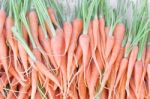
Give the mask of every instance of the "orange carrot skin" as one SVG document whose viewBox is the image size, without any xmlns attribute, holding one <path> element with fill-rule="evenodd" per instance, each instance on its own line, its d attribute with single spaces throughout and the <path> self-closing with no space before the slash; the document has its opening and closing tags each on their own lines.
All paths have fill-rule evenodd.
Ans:
<svg viewBox="0 0 150 99">
<path fill-rule="evenodd" d="M 18 98 L 20 99 L 24 99 L 26 97 L 26 93 L 21 93 L 24 92 L 28 92 L 28 90 L 30 87 L 31 83 L 30 78 L 27 78 L 26 86 L 24 87 L 21 86 L 20 91 L 19 89 L 20 93 L 18 94 Z"/>
<path fill-rule="evenodd" d="M 80 19 L 75 19 L 73 22 L 73 30 L 71 31 L 73 31 L 71 43 L 68 50 L 67 61 L 67 74 L 68 72 L 67 76 L 68 81 L 70 77 L 69 74 L 70 76 L 70 72 L 68 71 L 72 70 L 70 69 L 72 65 L 74 53 L 76 46 L 76 45 L 79 35 L 82 31 L 83 25 L 83 21 Z"/>
<path fill-rule="evenodd" d="M 6 19 L 6 11 L 4 9 L 0 9 L 0 36 L 2 34 L 5 23 Z"/>
<path fill-rule="evenodd" d="M 41 43 L 41 46 L 42 44 L 44 48 L 47 53 L 51 63 L 56 69 L 57 67 L 57 65 L 55 60 L 52 54 L 52 50 L 50 42 L 51 42 L 50 38 L 45 39 L 47 38 L 45 38 L 41 28 L 39 25 L 39 39 Z"/>
<path fill-rule="evenodd" d="M 65 54 L 67 52 L 69 47 L 71 43 L 72 35 L 72 24 L 69 22 L 65 22 L 64 21 L 63 26 L 65 37 L 65 45 L 66 43 L 65 47 L 66 46 L 65 50 Z"/>
<path fill-rule="evenodd" d="M 0 59 L 2 66 L 3 64 L 3 69 L 4 69 L 7 76 L 7 78 L 9 78 L 8 67 L 8 49 L 5 41 L 6 41 L 5 37 L 4 36 L 5 33 L 0 33 L 0 43 L 1 41 L 0 47 L 1 51 L 0 52 Z M 4 31 L 3 30 L 3 32 L 4 32 Z"/>
<path fill-rule="evenodd" d="M 138 46 L 134 46 L 134 47 L 131 52 L 129 59 L 128 68 L 127 72 L 127 76 L 126 87 L 128 91 L 129 84 L 131 77 L 133 71 L 134 65 L 135 64 L 138 52 Z"/>
<path fill-rule="evenodd" d="M 127 58 L 123 58 L 121 61 L 118 73 L 115 84 L 114 88 L 115 87 L 116 88 L 121 78 L 125 72 L 127 68 L 128 63 L 128 59 Z"/>
<path fill-rule="evenodd" d="M 115 38 L 113 36 L 109 37 L 111 36 L 107 36 L 106 46 L 105 51 L 105 56 L 107 60 L 108 58 L 109 57 L 115 42 Z"/>
<path fill-rule="evenodd" d="M 79 40 L 79 44 L 81 47 L 83 55 L 83 60 L 84 72 L 85 74 L 85 71 L 88 65 L 89 61 L 87 58 L 88 58 L 89 54 L 90 40 L 89 36 L 87 35 L 82 34 L 81 36 L 80 34 Z"/>
<path fill-rule="evenodd" d="M 49 7 L 48 6 L 47 10 L 50 18 L 53 24 L 58 27 L 58 23 L 55 16 L 55 12 L 53 8 Z"/>
<path fill-rule="evenodd" d="M 60 67 L 62 61 L 62 57 L 61 57 L 64 53 L 65 48 L 65 44 L 64 41 L 65 43 L 64 39 L 63 32 L 61 29 L 57 29 L 56 33 L 57 31 L 57 34 L 55 38 L 54 36 L 51 40 L 51 45 L 53 54 L 56 62 L 59 67 Z"/>
<path fill-rule="evenodd" d="M 37 96 L 35 96 L 36 94 L 38 83 L 37 71 L 33 68 L 32 71 L 32 81 L 31 83 L 32 87 L 31 94 L 31 99 L 33 99 Z"/>
<path fill-rule="evenodd" d="M 103 47 L 105 48 L 106 39 L 105 26 L 105 21 L 104 17 L 102 17 L 99 19 L 99 23 L 100 35 L 102 39 Z"/>
<path fill-rule="evenodd" d="M 94 50 L 95 50 L 98 45 L 98 41 L 99 33 L 99 22 L 98 18 L 94 18 L 94 20 L 92 22 L 93 30 L 92 28 L 93 32 L 92 30 L 94 41 L 94 48 L 93 46 Z M 92 50 L 93 50 L 93 49 L 92 48 Z"/>
<path fill-rule="evenodd" d="M 139 88 L 140 84 L 143 71 L 143 67 L 142 62 L 141 60 L 137 60 L 134 67 L 134 76 L 135 82 L 136 92 L 140 91 L 139 90 Z"/>
<path fill-rule="evenodd" d="M 87 91 L 84 80 L 84 74 L 81 72 L 79 75 L 78 83 L 78 87 L 79 95 L 80 99 L 86 99 L 87 93 Z"/>
<path fill-rule="evenodd" d="M 124 38 L 125 32 L 125 28 L 124 24 L 120 23 L 118 23 L 115 28 L 114 32 L 115 42 L 116 42 L 120 45 L 121 45 Z"/>
<path fill-rule="evenodd" d="M 49 71 L 44 64 L 43 65 L 40 61 L 36 61 L 35 63 L 39 71 L 43 74 L 54 82 L 57 86 L 61 88 L 60 85 L 59 80 L 55 77 L 57 76 L 55 76 L 50 72 Z"/>
<path fill-rule="evenodd" d="M 148 93 L 149 91 L 148 95 L 150 96 L 150 71 L 149 73 L 150 69 L 150 64 L 148 64 L 147 67 L 146 72 L 147 70 L 148 82 Z"/>
</svg>

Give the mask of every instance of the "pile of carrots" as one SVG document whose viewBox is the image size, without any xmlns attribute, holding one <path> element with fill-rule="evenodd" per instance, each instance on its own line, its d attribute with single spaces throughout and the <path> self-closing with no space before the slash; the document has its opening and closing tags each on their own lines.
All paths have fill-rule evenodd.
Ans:
<svg viewBox="0 0 150 99">
<path fill-rule="evenodd" d="M 64 12 L 64 8 L 58 4 L 56 0 L 1 0 L 0 11 L 0 99 L 150 99 L 150 7 L 150 0 L 116 0 L 112 5 L 110 0 L 82 0 L 75 8 L 75 12 L 69 16 Z M 69 4 L 66 8 L 70 9 Z"/>
</svg>

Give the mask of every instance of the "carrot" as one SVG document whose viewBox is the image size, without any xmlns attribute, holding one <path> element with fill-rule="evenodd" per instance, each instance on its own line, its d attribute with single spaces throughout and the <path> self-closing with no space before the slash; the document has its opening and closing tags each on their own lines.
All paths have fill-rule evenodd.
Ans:
<svg viewBox="0 0 150 99">
<path fill-rule="evenodd" d="M 16 79 L 14 78 L 12 81 L 11 85 L 9 86 L 11 86 L 10 90 L 7 95 L 7 99 L 16 99 L 15 91 L 18 85 L 18 83 Z"/>
<path fill-rule="evenodd" d="M 125 29 L 124 25 L 122 24 L 117 24 L 114 31 L 114 36 L 115 40 L 113 48 L 109 48 L 113 50 L 112 51 L 110 59 L 108 63 L 108 65 L 106 65 L 106 68 L 104 73 L 104 77 L 102 81 L 102 89 L 104 87 L 107 81 L 113 67 L 113 65 L 115 62 L 119 53 L 121 46 L 121 44 L 123 40 Z M 106 43 L 106 47 L 107 49 L 107 45 Z M 106 39 L 109 40 L 109 39 L 110 38 Z M 106 58 L 108 57 L 107 55 Z"/>
<path fill-rule="evenodd" d="M 140 84 L 143 71 L 143 67 L 142 62 L 141 60 L 137 60 L 134 67 L 134 76 L 135 86 L 136 90 L 135 88 L 136 92 L 136 94 L 140 92 L 138 92 L 139 90 L 139 88 Z"/>
<path fill-rule="evenodd" d="M 22 81 L 17 73 L 12 65 L 10 65 L 9 68 L 9 73 L 15 77 L 22 86 L 25 86 L 25 82 Z"/>
<path fill-rule="evenodd" d="M 2 34 L 5 23 L 6 19 L 6 12 L 2 7 L 0 10 L 0 18 L 1 16 L 0 21 L 0 36 Z M 3 2 L 4 2 L 4 1 L 3 0 Z"/>
<path fill-rule="evenodd" d="M 65 50 L 65 54 L 67 52 L 71 43 L 72 35 L 72 29 L 73 31 L 71 22 L 65 22 L 64 21 L 63 26 L 65 37 L 65 47 L 66 45 Z"/>
<path fill-rule="evenodd" d="M 22 45 L 21 46 L 20 42 L 18 42 L 18 49 L 21 61 L 25 70 L 26 75 L 28 71 L 28 60 L 27 62 L 28 58 L 27 53 L 26 52 Z M 19 72 L 19 71 L 18 70 L 18 72 Z M 20 73 L 20 75 L 21 75 L 21 74 Z"/>
<path fill-rule="evenodd" d="M 99 65 L 99 62 L 103 61 L 102 60 L 98 62 L 97 59 L 95 51 L 96 52 L 97 52 L 97 48 L 101 48 L 100 47 L 99 40 L 100 42 L 99 37 L 99 22 L 97 17 L 96 15 L 96 19 L 95 17 L 93 21 L 92 20 L 93 23 L 89 25 L 88 35 L 89 33 L 91 44 L 90 42 L 92 53 L 92 57 L 95 63 L 99 73 L 101 73 L 101 69 L 100 71 L 101 68 L 101 65 Z M 101 54 L 101 52 L 100 53 L 100 57 L 102 57 Z M 98 50 L 101 51 L 100 49 Z"/>
<path fill-rule="evenodd" d="M 114 86 L 115 90 L 118 84 L 121 79 L 121 78 L 123 75 L 124 74 L 125 74 L 127 68 L 128 62 L 128 58 L 123 58 L 121 61 L 119 68 L 118 74 L 116 78 L 116 81 Z"/>
<path fill-rule="evenodd" d="M 54 95 L 55 93 L 53 89 L 48 85 L 48 81 L 46 84 L 46 87 L 45 87 L 48 93 L 48 98 L 50 99 L 54 99 Z"/>
<path fill-rule="evenodd" d="M 26 75 L 28 71 L 28 56 L 25 50 L 22 45 L 18 42 L 18 47 L 20 58 L 24 68 Z M 22 26 L 23 37 L 24 37 L 27 42 L 28 40 L 28 38 L 27 31 L 26 31 L 24 26 Z"/>
<path fill-rule="evenodd" d="M 35 64 L 40 72 L 53 81 L 57 86 L 61 88 L 60 84 L 57 78 L 55 77 L 57 76 L 55 76 L 50 72 L 49 71 L 44 64 L 39 61 L 36 61 Z"/>
<path fill-rule="evenodd" d="M 85 75 L 86 70 L 85 72 L 86 68 L 87 70 L 87 66 L 89 62 L 88 60 L 90 59 L 87 59 L 89 55 L 90 39 L 89 36 L 85 34 L 81 34 L 83 35 L 80 35 L 79 40 L 79 44 L 81 47 L 83 55 L 83 60 L 84 72 L 84 77 Z"/>
<path fill-rule="evenodd" d="M 27 94 L 29 87 L 30 89 L 31 83 L 30 79 L 29 77 L 26 83 L 26 86 L 25 87 L 21 86 L 20 85 L 19 93 L 17 97 L 20 99 L 24 99 L 26 96 L 26 92 Z M 33 80 L 33 82 L 34 82 L 34 81 Z M 32 95 L 32 92 L 31 93 Z"/>
<path fill-rule="evenodd" d="M 78 90 L 80 99 L 86 99 L 87 95 L 87 90 L 84 79 L 84 73 L 82 71 L 79 75 L 78 82 Z M 83 65 L 82 64 L 82 66 L 83 66 Z"/>
<path fill-rule="evenodd" d="M 2 64 L 8 79 L 9 82 L 10 80 L 9 79 L 8 66 L 8 58 L 7 60 L 8 56 L 8 49 L 6 44 L 4 34 L 6 33 L 0 33 L 0 43 L 1 41 L 0 47 L 1 51 L 0 52 L 0 60 Z"/>
<path fill-rule="evenodd" d="M 57 27 L 58 27 L 58 23 L 55 16 L 55 12 L 53 8 L 49 7 L 48 6 L 47 10 L 50 18 L 53 24 Z"/>
<path fill-rule="evenodd" d="M 150 63 L 149 65 L 148 63 L 147 67 L 146 71 L 147 70 L 148 82 L 148 93 L 149 91 L 148 95 L 150 96 L 150 71 L 149 73 L 150 69 Z"/>
<path fill-rule="evenodd" d="M 13 36 L 14 38 L 12 31 L 11 30 L 14 24 L 14 20 L 13 20 L 12 16 L 9 15 L 6 19 L 5 28 L 6 26 L 6 38 L 8 41 L 8 42 L 10 45 L 13 51 L 14 57 L 16 60 L 18 55 L 18 50 L 17 43 L 14 39 L 13 41 Z"/>
<path fill-rule="evenodd" d="M 65 46 L 64 41 L 64 37 L 62 36 L 63 32 L 62 34 L 63 31 L 61 29 L 57 29 L 57 34 L 55 38 L 54 36 L 51 40 L 51 45 L 53 54 L 56 62 L 59 67 L 61 66 L 62 58 L 61 56 L 64 54 Z"/>
<path fill-rule="evenodd" d="M 76 46 L 77 41 L 80 33 L 81 33 L 83 26 L 83 21 L 80 19 L 74 19 L 73 22 L 73 36 L 71 37 L 73 37 L 71 41 L 71 44 L 68 50 L 67 61 L 67 78 L 69 81 L 70 77 L 70 72 L 72 64 L 74 53 Z"/>
<path fill-rule="evenodd" d="M 108 91 L 105 89 L 103 89 L 101 97 L 98 99 L 108 99 Z"/>
<path fill-rule="evenodd" d="M 104 17 L 100 17 L 99 20 L 99 27 L 101 39 L 101 41 L 103 44 L 104 45 L 103 48 L 105 48 L 106 38 L 105 25 L 105 21 Z"/>
<path fill-rule="evenodd" d="M 57 65 L 55 59 L 54 61 L 54 56 L 52 54 L 52 50 L 50 42 L 51 42 L 49 38 L 46 39 L 43 34 L 41 27 L 40 25 L 39 28 L 39 37 L 40 41 L 44 48 L 47 53 L 51 63 L 56 69 L 57 67 Z"/>
<path fill-rule="evenodd" d="M 80 58 L 81 60 L 82 54 L 82 50 L 79 44 L 76 49 L 75 56 L 75 60 L 78 64 L 79 62 Z"/>
<path fill-rule="evenodd" d="M 5 99 L 5 97 L 4 96 L 0 94 L 0 99 Z"/>
<path fill-rule="evenodd" d="M 37 91 L 35 95 L 36 99 L 42 99 L 42 97 L 38 91 Z"/>
<path fill-rule="evenodd" d="M 95 64 L 90 65 L 92 66 L 92 68 L 90 80 L 90 84 L 88 88 L 89 88 L 89 92 L 90 98 L 91 99 L 94 97 L 96 85 L 99 75 L 98 71 L 95 65 Z"/>
<path fill-rule="evenodd" d="M 128 87 L 129 89 L 129 84 L 131 77 L 133 71 L 134 65 L 135 64 L 138 52 L 138 46 L 134 46 L 131 52 L 129 59 L 128 67 L 127 71 L 127 75 L 126 88 L 128 95 L 129 93 L 128 94 L 129 90 Z"/>
<path fill-rule="evenodd" d="M 35 71 L 33 67 L 32 72 L 32 84 L 30 85 L 32 85 L 31 98 L 32 99 L 34 99 L 36 95 L 36 92 L 38 84 L 37 72 L 36 69 Z"/>
<path fill-rule="evenodd" d="M 98 46 L 98 39 L 99 35 L 98 37 L 99 31 L 99 21 L 97 16 L 93 19 L 92 23 L 93 29 L 92 28 L 93 32 L 92 30 L 94 42 L 94 46 L 92 50 L 95 51 L 97 46 Z"/>
<path fill-rule="evenodd" d="M 107 36 L 107 38 L 105 50 L 105 56 L 107 60 L 109 56 L 114 45 L 114 37 L 112 36 Z"/>
<path fill-rule="evenodd" d="M 35 11 L 33 10 L 29 12 L 28 15 L 29 23 L 33 37 L 37 45 L 38 37 L 38 17 Z"/>
</svg>

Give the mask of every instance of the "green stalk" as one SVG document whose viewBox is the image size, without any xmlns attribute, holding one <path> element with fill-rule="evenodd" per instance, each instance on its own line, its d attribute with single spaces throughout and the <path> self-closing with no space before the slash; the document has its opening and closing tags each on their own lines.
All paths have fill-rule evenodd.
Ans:
<svg viewBox="0 0 150 99">
<path fill-rule="evenodd" d="M 40 13 L 42 13 L 42 17 L 44 18 L 52 32 L 52 35 L 55 36 L 56 36 L 56 32 L 50 18 L 47 11 L 46 6 L 47 5 L 43 5 L 45 4 L 40 0 L 33 0 L 37 2 L 34 3 L 37 3 L 37 7 L 39 8 Z M 45 36 L 46 38 L 46 35 Z"/>
<path fill-rule="evenodd" d="M 83 34 L 86 34 L 87 36 L 89 24 L 93 13 L 92 13 L 97 0 L 93 0 L 90 5 L 88 11 L 87 15 L 86 12 L 87 6 L 85 9 L 85 4 L 87 4 L 87 0 L 84 0 L 83 3 L 82 7 L 84 8 L 82 8 L 83 14 L 84 25 L 83 30 Z"/>
<path fill-rule="evenodd" d="M 26 12 L 27 14 L 29 0 L 25 0 L 24 2 L 24 6 L 21 11 L 20 15 L 20 19 L 23 24 L 27 30 L 27 32 L 31 41 L 33 48 L 36 48 L 36 45 L 32 35 L 30 27 L 26 17 Z"/>
<path fill-rule="evenodd" d="M 42 99 L 47 99 L 46 95 L 43 93 L 45 93 L 44 89 L 39 81 L 38 88 L 38 89 L 42 97 Z"/>
<path fill-rule="evenodd" d="M 20 21 L 18 17 L 19 17 L 19 6 L 15 3 L 17 2 L 13 2 L 9 1 L 11 2 L 13 6 L 13 10 L 15 21 L 15 25 L 12 29 L 13 32 L 18 41 L 20 42 L 30 57 L 35 63 L 36 59 L 36 58 L 30 49 L 23 37 L 22 33 L 20 29 L 21 29 L 20 25 Z"/>
<path fill-rule="evenodd" d="M 144 50 L 145 47 L 146 49 L 146 44 L 148 37 L 148 32 L 143 38 L 141 42 L 139 52 L 137 58 L 137 60 L 141 60 L 142 59 L 142 55 Z"/>
</svg>

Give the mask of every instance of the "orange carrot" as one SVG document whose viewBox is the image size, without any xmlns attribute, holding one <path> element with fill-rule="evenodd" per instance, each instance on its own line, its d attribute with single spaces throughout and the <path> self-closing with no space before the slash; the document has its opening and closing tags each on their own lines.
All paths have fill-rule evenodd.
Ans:
<svg viewBox="0 0 150 99">
<path fill-rule="evenodd" d="M 77 62 L 81 59 L 82 55 L 82 50 L 80 46 L 81 45 L 78 45 L 75 53 L 75 61 Z"/>
<path fill-rule="evenodd" d="M 28 89 L 30 88 L 31 84 L 30 78 L 28 78 L 26 82 L 26 86 L 22 87 L 24 86 L 20 86 L 19 93 L 17 97 L 19 98 L 17 99 L 24 99 L 26 97 L 26 93 L 28 93 Z M 34 82 L 34 81 L 33 80 L 33 82 Z"/>
<path fill-rule="evenodd" d="M 2 34 L 5 23 L 6 19 L 6 11 L 5 10 L 1 8 L 0 11 L 0 36 Z"/>
<path fill-rule="evenodd" d="M 56 33 L 57 31 L 57 34 L 55 38 L 54 36 L 51 40 L 51 45 L 53 54 L 56 62 L 59 67 L 61 66 L 62 58 L 61 56 L 65 53 L 64 52 L 65 48 L 64 37 L 62 36 L 63 32 L 61 29 L 57 29 Z"/>
<path fill-rule="evenodd" d="M 9 68 L 9 73 L 15 77 L 22 86 L 25 86 L 25 82 L 22 81 L 17 73 L 12 65 L 10 65 Z"/>
<path fill-rule="evenodd" d="M 91 76 L 90 79 L 91 77 L 90 81 L 89 90 L 90 99 L 92 99 L 94 97 L 95 93 L 96 84 L 99 77 L 99 74 L 97 69 L 95 65 L 95 64 L 90 65 L 92 66 Z"/>
<path fill-rule="evenodd" d="M 128 67 L 127 74 L 126 88 L 128 95 L 129 93 L 129 84 L 133 70 L 135 62 L 137 57 L 138 51 L 138 46 L 134 46 L 131 52 L 129 59 Z"/>
<path fill-rule="evenodd" d="M 93 19 L 95 20 L 92 21 L 93 30 L 92 28 L 93 32 L 92 30 L 94 41 L 94 46 L 92 50 L 94 50 L 95 52 L 97 45 L 98 47 L 98 43 L 99 31 L 99 21 L 97 17 Z"/>
<path fill-rule="evenodd" d="M 57 22 L 54 9 L 50 7 L 49 6 L 47 10 L 49 15 L 49 16 L 53 24 L 57 27 L 58 27 L 58 22 Z"/>
<path fill-rule="evenodd" d="M 89 51 L 90 43 L 90 39 L 88 35 L 84 34 L 82 34 L 81 36 L 80 34 L 79 40 L 79 44 L 81 47 L 83 55 L 83 59 L 84 73 L 84 78 L 85 76 L 85 72 L 87 71 L 85 71 L 87 68 L 89 61 L 89 59 L 87 59 L 89 55 L 89 53 L 90 49 Z"/>
<path fill-rule="evenodd" d="M 4 35 L 6 33 L 1 33 L 0 31 L 0 43 L 1 41 L 0 47 L 1 51 L 0 52 L 0 60 L 2 64 L 8 79 L 9 82 L 10 80 L 9 79 L 8 66 L 8 50 L 5 40 L 6 42 Z M 0 14 L 1 14 L 1 13 L 0 12 Z"/>
<path fill-rule="evenodd" d="M 29 24 L 31 29 L 32 35 L 36 43 L 37 43 L 38 39 L 38 17 L 35 11 L 33 10 L 28 13 Z"/>
<path fill-rule="evenodd" d="M 98 99 L 108 99 L 108 93 L 106 89 L 103 89 L 101 97 Z"/>
<path fill-rule="evenodd" d="M 121 78 L 125 72 L 127 68 L 128 63 L 128 59 L 127 58 L 123 58 L 120 64 L 119 70 L 118 73 L 114 87 L 115 88 L 116 88 L 118 84 L 121 79 Z"/>
<path fill-rule="evenodd" d="M 68 81 L 70 77 L 70 72 L 72 64 L 74 53 L 76 46 L 77 41 L 80 33 L 81 33 L 83 26 L 83 21 L 80 19 L 75 19 L 73 22 L 73 36 L 71 37 L 73 37 L 71 41 L 71 44 L 68 50 L 67 61 L 67 77 Z"/>
<path fill-rule="evenodd" d="M 15 58 L 17 58 L 18 54 L 17 42 L 16 44 L 15 40 L 13 40 L 13 34 L 11 30 L 14 24 L 14 21 L 12 17 L 10 16 L 8 16 L 6 20 L 5 26 L 6 28 L 6 38 L 8 41 L 8 42 L 10 45 L 13 51 L 14 57 Z"/>
<path fill-rule="evenodd" d="M 39 92 L 38 90 L 35 95 L 36 99 L 42 99 L 42 97 Z M 32 99 L 32 98 L 31 97 L 31 99 Z"/>
<path fill-rule="evenodd" d="M 114 37 L 112 36 L 107 36 L 107 38 L 105 50 L 105 56 L 107 60 L 109 56 L 114 45 Z"/>
<path fill-rule="evenodd" d="M 82 71 L 79 75 L 78 82 L 78 90 L 80 99 L 86 99 L 87 95 L 87 90 L 84 79 L 84 73 Z M 82 64 L 82 66 L 83 66 L 83 65 Z"/>
<path fill-rule="evenodd" d="M 110 66 L 110 67 L 105 67 L 108 68 L 111 70 L 111 66 L 112 65 L 114 64 L 116 60 L 120 50 L 123 39 L 124 38 L 125 28 L 124 24 L 120 24 L 122 23 L 118 24 L 117 24 L 114 31 L 114 36 L 115 40 L 111 55 L 108 65 L 105 66 Z"/>
<path fill-rule="evenodd" d="M 105 21 L 104 17 L 101 17 L 99 20 L 99 27 L 101 39 L 102 41 L 100 42 L 102 42 L 104 46 L 103 46 L 105 49 L 106 38 L 105 25 Z"/>
<path fill-rule="evenodd" d="M 140 92 L 138 92 L 139 90 L 139 88 L 140 84 L 143 71 L 143 67 L 142 62 L 141 60 L 137 60 L 134 67 L 134 76 L 135 86 L 136 90 L 135 88 L 136 92 L 136 94 Z"/>
<path fill-rule="evenodd" d="M 28 71 L 28 63 L 27 59 L 28 61 L 28 56 L 24 48 L 21 44 L 22 43 L 18 42 L 18 48 L 21 61 L 23 66 L 25 70 L 26 75 Z M 20 71 L 21 70 L 17 71 L 20 72 Z M 19 74 L 20 76 L 22 75 L 20 74 Z M 17 70 L 17 69 L 16 68 L 16 70 Z"/>
<path fill-rule="evenodd" d="M 47 53 L 51 63 L 56 69 L 57 67 L 57 65 L 55 59 L 54 61 L 54 56 L 52 54 L 52 50 L 50 42 L 50 39 L 48 38 L 46 39 L 43 34 L 41 27 L 39 25 L 39 37 L 41 44 L 41 46 L 42 44 L 44 48 Z"/>
<path fill-rule="evenodd" d="M 65 47 L 66 45 L 65 50 L 65 54 L 67 52 L 69 47 L 71 43 L 72 35 L 72 24 L 69 22 L 65 22 L 64 21 L 63 26 L 65 37 Z"/>
<path fill-rule="evenodd" d="M 150 96 L 150 64 L 147 65 L 147 70 L 148 82 L 148 93 L 149 91 L 148 95 Z"/>
<path fill-rule="evenodd" d="M 58 80 L 56 77 L 57 76 L 55 76 L 48 70 L 44 64 L 39 61 L 36 61 L 35 64 L 40 72 L 53 81 L 56 85 L 62 89 Z"/>
<path fill-rule="evenodd" d="M 30 85 L 32 85 L 31 98 L 31 99 L 35 99 L 36 93 L 37 88 L 38 84 L 37 72 L 33 67 L 32 72 L 32 84 Z"/>
</svg>

